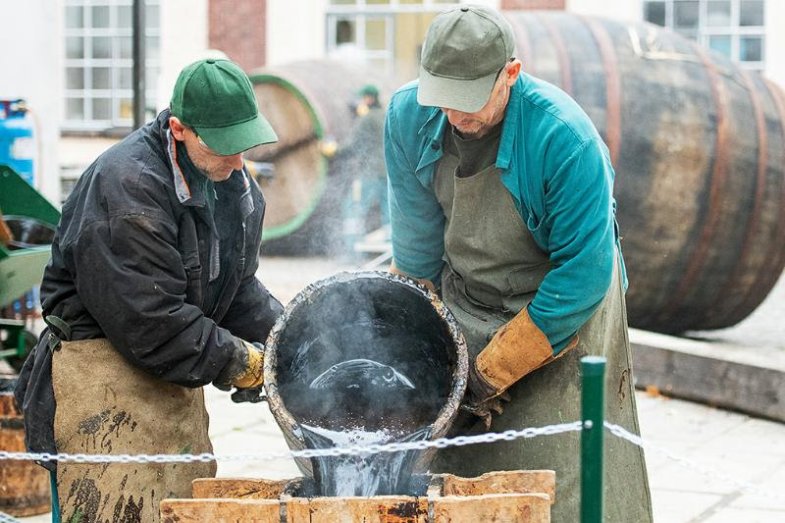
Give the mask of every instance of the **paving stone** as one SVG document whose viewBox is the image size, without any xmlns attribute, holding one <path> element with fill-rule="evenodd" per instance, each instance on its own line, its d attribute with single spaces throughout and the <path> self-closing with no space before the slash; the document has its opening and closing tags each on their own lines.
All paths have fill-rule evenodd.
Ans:
<svg viewBox="0 0 785 523">
<path fill-rule="evenodd" d="M 722 498 L 720 496 L 701 493 L 676 491 L 667 489 L 653 491 L 653 498 L 654 520 L 657 523 L 695 523 L 694 518 L 713 505 Z M 736 522 L 741 523 L 743 519 Z"/>
</svg>

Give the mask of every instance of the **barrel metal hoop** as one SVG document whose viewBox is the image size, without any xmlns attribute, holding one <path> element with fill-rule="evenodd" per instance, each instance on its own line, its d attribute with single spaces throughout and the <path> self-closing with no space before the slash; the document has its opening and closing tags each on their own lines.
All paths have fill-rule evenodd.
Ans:
<svg viewBox="0 0 785 523">
<path fill-rule="evenodd" d="M 758 150 L 756 179 L 752 206 L 739 252 L 739 256 L 724 285 L 717 286 L 715 290 L 718 294 L 725 289 L 733 289 L 741 285 L 744 276 L 757 242 L 764 206 L 768 165 L 768 139 L 765 116 L 762 102 L 749 71 L 741 70 L 742 81 L 749 93 L 756 126 Z M 745 305 L 750 295 L 760 297 L 766 294 L 759 289 L 743 296 L 742 303 L 737 303 L 723 313 L 721 317 L 714 316 L 709 319 L 720 325 L 737 323 L 733 318 L 743 318 L 748 312 Z"/>
<path fill-rule="evenodd" d="M 561 76 L 561 87 L 568 95 L 573 96 L 573 91 L 571 71 L 571 62 L 566 43 L 558 29 L 550 17 L 537 14 L 538 19 L 545 28 L 551 37 L 557 54 Z"/>
<path fill-rule="evenodd" d="M 757 276 L 740 308 L 744 310 L 753 310 L 765 297 L 772 288 L 785 268 L 785 249 L 781 249 L 785 242 L 785 178 L 780 178 L 780 197 L 777 207 L 779 211 L 775 226 L 776 238 L 769 243 L 763 265 L 759 268 Z M 779 119 L 782 144 L 785 150 L 785 97 L 781 87 L 767 79 L 763 78 L 763 82 L 775 105 Z"/>
<path fill-rule="evenodd" d="M 519 57 L 523 63 L 524 70 L 529 74 L 536 75 L 536 72 L 531 40 L 528 30 L 524 28 L 524 19 L 521 19 L 516 23 L 511 24 L 513 28 L 515 35 Z"/>
<path fill-rule="evenodd" d="M 4 429 L 15 430 L 24 430 L 24 421 L 22 417 L 14 417 L 12 418 L 0 418 L 0 430 Z"/>
<path fill-rule="evenodd" d="M 696 42 L 690 42 L 706 71 L 710 82 L 712 98 L 715 104 L 716 120 L 715 152 L 709 186 L 708 204 L 700 234 L 683 274 L 670 300 L 670 306 L 663 309 L 662 319 L 677 318 L 688 296 L 693 290 L 702 269 L 706 264 L 722 213 L 721 201 L 724 187 L 726 183 L 729 157 L 729 122 L 727 106 L 727 93 L 717 68 L 708 55 Z"/>
<path fill-rule="evenodd" d="M 606 97 L 606 140 L 609 150 L 612 164 L 616 167 L 621 145 L 621 85 L 616 52 L 606 29 L 595 19 L 587 17 L 580 17 L 591 33 L 598 47 L 602 61 L 605 75 Z"/>
</svg>

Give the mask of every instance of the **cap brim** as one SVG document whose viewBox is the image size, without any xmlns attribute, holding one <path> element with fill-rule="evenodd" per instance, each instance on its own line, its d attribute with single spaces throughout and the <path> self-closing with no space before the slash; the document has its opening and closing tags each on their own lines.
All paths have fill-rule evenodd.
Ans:
<svg viewBox="0 0 785 523">
<path fill-rule="evenodd" d="M 211 150 L 220 155 L 232 155 L 242 152 L 259 145 L 276 142 L 278 138 L 268 121 L 259 113 L 255 118 L 235 125 L 217 128 L 194 127 L 200 137 Z"/>
<path fill-rule="evenodd" d="M 468 113 L 473 113 L 478 111 L 488 102 L 497 78 L 497 72 L 472 80 L 459 80 L 432 75 L 421 66 L 420 70 L 417 100 L 420 105 L 452 109 Z"/>
</svg>

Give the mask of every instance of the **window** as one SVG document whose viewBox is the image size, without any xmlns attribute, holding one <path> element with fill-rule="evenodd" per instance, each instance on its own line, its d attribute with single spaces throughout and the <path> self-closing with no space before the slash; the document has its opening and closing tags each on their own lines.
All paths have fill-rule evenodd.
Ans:
<svg viewBox="0 0 785 523">
<path fill-rule="evenodd" d="M 69 130 L 96 131 L 130 127 L 133 122 L 133 57 L 132 52 L 133 0 L 65 0 L 64 27 L 65 71 L 65 95 L 64 100 L 65 116 L 64 129 Z M 159 58 L 159 0 L 146 0 L 145 18 L 146 86 L 145 98 L 149 101 L 155 100 Z"/>
<path fill-rule="evenodd" d="M 643 0 L 643 15 L 645 20 L 658 25 L 670 28 L 687 37 L 700 42 L 707 47 L 738 62 L 745 68 L 763 71 L 765 56 L 765 35 L 764 0 Z"/>
<path fill-rule="evenodd" d="M 426 30 L 433 16 L 447 8 L 452 4 L 457 4 L 458 0 L 330 0 L 326 18 L 327 28 L 327 54 L 333 58 L 350 61 L 359 61 L 376 69 L 381 73 L 394 74 L 403 80 L 407 80 L 417 75 L 420 46 Z"/>
</svg>

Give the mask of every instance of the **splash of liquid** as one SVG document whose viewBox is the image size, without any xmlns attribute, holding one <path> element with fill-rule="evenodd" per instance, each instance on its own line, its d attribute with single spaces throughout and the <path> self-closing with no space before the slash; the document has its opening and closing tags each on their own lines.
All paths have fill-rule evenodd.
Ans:
<svg viewBox="0 0 785 523">
<path fill-rule="evenodd" d="M 406 375 L 395 368 L 370 359 L 356 358 L 339 362 L 326 369 L 310 382 L 309 388 L 325 402 L 321 409 L 316 409 L 300 425 L 306 448 L 323 449 L 335 447 L 366 446 L 396 442 L 426 440 L 430 434 L 430 426 L 417 419 L 412 394 L 417 394 L 417 387 Z M 313 460 L 315 487 L 320 496 L 363 496 L 411 494 L 413 488 L 411 483 L 419 450 L 385 453 L 322 457 Z"/>
<path fill-rule="evenodd" d="M 350 455 L 322 457 L 313 459 L 316 490 L 320 496 L 361 496 L 366 497 L 382 495 L 407 494 L 413 495 L 416 487 L 413 482 L 414 468 L 419 450 L 410 450 L 362 455 Z M 334 447 L 367 446 L 369 445 L 426 440 L 430 434 L 430 427 L 423 427 L 410 434 L 394 430 L 385 429 L 374 431 L 367 431 L 360 428 L 349 428 L 342 430 L 333 430 L 306 424 L 300 424 L 307 448 L 322 449 Z"/>
</svg>

